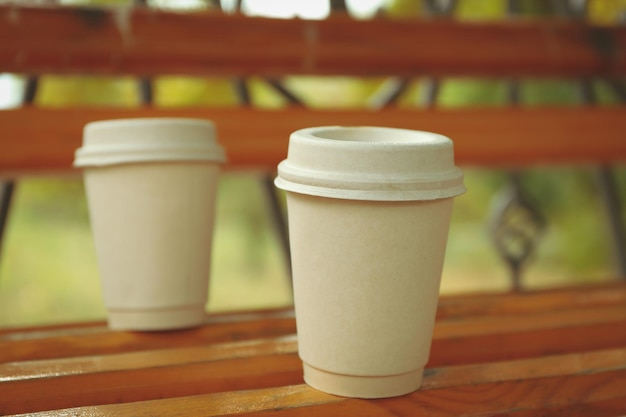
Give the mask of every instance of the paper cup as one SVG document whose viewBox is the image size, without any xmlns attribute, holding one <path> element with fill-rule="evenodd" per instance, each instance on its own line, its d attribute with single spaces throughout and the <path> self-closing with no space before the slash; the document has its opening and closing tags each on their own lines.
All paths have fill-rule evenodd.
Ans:
<svg viewBox="0 0 626 417">
<path fill-rule="evenodd" d="M 288 213 L 299 352 L 303 364 L 305 381 L 315 388 L 337 395 L 365 398 L 393 397 L 411 392 L 420 387 L 425 364 L 428 360 L 453 199 L 464 191 L 461 172 L 454 164 L 452 142 L 441 135 L 400 129 L 365 127 L 322 127 L 300 130 L 291 135 L 287 159 L 280 164 L 276 185 L 287 191 Z"/>
<path fill-rule="evenodd" d="M 165 118 L 116 120 L 90 123 L 85 127 L 83 147 L 76 151 L 75 166 L 84 168 L 84 179 L 105 305 L 107 309 L 109 326 L 114 329 L 139 330 L 164 330 L 196 326 L 204 322 L 207 301 L 216 190 L 220 164 L 225 160 L 224 152 L 216 141 L 212 123 L 202 120 Z"/>
</svg>

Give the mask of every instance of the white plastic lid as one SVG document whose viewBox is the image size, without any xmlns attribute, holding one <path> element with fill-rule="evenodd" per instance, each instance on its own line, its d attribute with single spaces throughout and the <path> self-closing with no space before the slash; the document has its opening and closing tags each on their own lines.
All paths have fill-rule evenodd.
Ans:
<svg viewBox="0 0 626 417">
<path fill-rule="evenodd" d="M 202 161 L 225 162 L 226 158 L 223 148 L 217 143 L 214 125 L 211 121 L 200 119 L 176 118 L 136 118 L 91 122 L 84 127 L 83 146 L 76 151 L 74 167 L 101 166 L 129 163 L 159 161 Z"/>
<path fill-rule="evenodd" d="M 276 187 L 293 192 L 331 198 L 383 201 L 402 201 L 429 200 L 453 197 L 465 192 L 462 171 L 454 165 L 453 142 L 447 137 L 433 133 L 403 129 L 379 127 L 350 127 L 330 126 L 309 128 L 296 131 L 290 137 L 288 157 L 278 165 L 278 176 L 275 181 Z"/>
</svg>

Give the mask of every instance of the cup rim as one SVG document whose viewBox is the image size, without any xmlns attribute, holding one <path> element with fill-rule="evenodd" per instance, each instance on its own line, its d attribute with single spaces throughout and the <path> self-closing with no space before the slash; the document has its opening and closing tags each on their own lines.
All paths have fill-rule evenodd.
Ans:
<svg viewBox="0 0 626 417">
<path fill-rule="evenodd" d="M 407 146 L 412 147 L 420 144 L 426 146 L 431 145 L 444 144 L 450 142 L 450 139 L 443 135 L 432 132 L 393 127 L 379 126 L 351 126 L 331 125 L 300 129 L 292 133 L 292 136 L 298 136 L 298 140 L 312 140 L 325 142 L 329 144 L 333 143 L 337 146 L 359 146 L 384 147 L 388 146 L 399 147 Z M 394 138 L 386 139 L 383 134 L 393 134 Z M 359 138 L 355 138 L 349 137 L 353 134 L 359 134 Z"/>
<path fill-rule="evenodd" d="M 199 118 L 177 117 L 139 117 L 137 118 L 125 118 L 101 120 L 97 120 L 89 122 L 84 126 L 84 132 L 85 132 L 97 129 L 102 129 L 118 127 L 128 127 L 151 125 L 170 124 L 174 124 L 191 126 L 195 125 L 202 126 L 206 126 L 215 129 L 215 124 L 210 120 Z"/>
</svg>

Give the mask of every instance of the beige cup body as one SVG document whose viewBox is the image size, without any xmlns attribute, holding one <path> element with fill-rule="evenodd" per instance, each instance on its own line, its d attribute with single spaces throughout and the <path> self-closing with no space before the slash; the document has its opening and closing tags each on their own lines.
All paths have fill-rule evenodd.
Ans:
<svg viewBox="0 0 626 417">
<path fill-rule="evenodd" d="M 300 355 L 303 363 L 305 381 L 313 387 L 334 394 L 352 397 L 373 398 L 392 397 L 412 392 L 420 387 L 424 368 L 429 355 L 453 199 L 465 191 L 462 171 L 455 166 L 452 141 L 444 136 L 428 132 L 373 126 L 320 126 L 295 131 L 290 137 L 288 155 L 279 165 L 275 184 L 287 193 L 295 304 Z"/>
<path fill-rule="evenodd" d="M 217 163 L 205 162 L 178 162 L 174 161 L 115 165 L 100 167 L 86 167 L 84 176 L 105 304 L 108 311 L 110 327 L 118 329 L 154 330 L 189 327 L 203 323 L 205 316 L 205 305 L 207 301 L 216 188 L 219 170 Z"/>
<path fill-rule="evenodd" d="M 303 361 L 307 383 L 321 390 L 340 395 L 370 398 L 401 395 L 420 388 L 424 366 L 428 360 L 438 298 L 440 280 L 453 202 L 453 198 L 425 201 L 364 201 L 328 198 L 288 192 L 287 196 L 299 353 Z"/>
</svg>

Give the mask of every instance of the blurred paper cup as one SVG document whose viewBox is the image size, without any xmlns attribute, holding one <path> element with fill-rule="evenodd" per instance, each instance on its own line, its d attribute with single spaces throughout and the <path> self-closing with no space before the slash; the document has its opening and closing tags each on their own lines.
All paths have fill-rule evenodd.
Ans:
<svg viewBox="0 0 626 417">
<path fill-rule="evenodd" d="M 455 166 L 452 141 L 445 137 L 434 133 L 379 127 L 319 127 L 295 131 L 290 138 L 288 156 L 278 167 L 277 187 L 287 191 L 287 199 L 299 352 L 303 364 L 305 381 L 314 388 L 337 395 L 366 398 L 392 397 L 412 392 L 420 387 L 424 368 L 429 355 L 453 199 L 465 191 L 462 172 Z"/>
<path fill-rule="evenodd" d="M 77 150 L 74 166 L 84 168 L 84 178 L 105 304 L 108 314 L 109 326 L 114 329 L 141 330 L 163 330 L 197 326 L 205 320 L 205 305 L 207 301 L 216 190 L 220 164 L 225 160 L 224 151 L 216 140 L 213 124 L 206 120 L 167 118 L 114 120 L 89 123 L 84 130 L 83 146 Z"/>
</svg>

